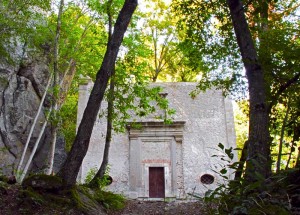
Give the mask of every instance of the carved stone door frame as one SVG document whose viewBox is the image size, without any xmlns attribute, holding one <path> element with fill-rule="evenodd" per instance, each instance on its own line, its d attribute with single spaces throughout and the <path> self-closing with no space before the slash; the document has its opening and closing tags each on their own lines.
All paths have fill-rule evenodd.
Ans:
<svg viewBox="0 0 300 215">
<path fill-rule="evenodd" d="M 127 127 L 130 141 L 129 148 L 129 192 L 131 197 L 136 198 L 140 197 L 143 198 L 149 198 L 149 167 L 164 167 L 165 175 L 165 197 L 176 197 L 178 194 L 177 180 L 183 180 L 182 160 L 182 146 L 183 132 L 185 121 L 176 121 L 169 125 L 164 124 L 163 122 L 152 121 L 150 122 L 140 122 L 141 128 L 139 129 L 129 126 Z M 169 159 L 151 160 L 143 160 L 142 153 L 142 145 L 148 143 L 160 143 L 169 144 Z M 181 185 L 184 181 L 180 181 Z"/>
</svg>

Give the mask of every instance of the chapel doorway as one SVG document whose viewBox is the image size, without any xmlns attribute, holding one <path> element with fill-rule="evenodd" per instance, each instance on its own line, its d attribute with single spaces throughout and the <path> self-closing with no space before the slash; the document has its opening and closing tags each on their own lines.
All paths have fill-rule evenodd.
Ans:
<svg viewBox="0 0 300 215">
<path fill-rule="evenodd" d="M 165 178 L 164 167 L 149 167 L 149 197 L 152 198 L 165 198 Z"/>
</svg>

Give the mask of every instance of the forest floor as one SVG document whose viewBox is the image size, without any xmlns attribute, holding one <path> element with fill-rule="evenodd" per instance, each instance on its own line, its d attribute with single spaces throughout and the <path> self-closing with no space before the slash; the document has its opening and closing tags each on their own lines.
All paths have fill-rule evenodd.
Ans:
<svg viewBox="0 0 300 215">
<path fill-rule="evenodd" d="M 170 202 L 127 200 L 124 209 L 117 211 L 109 210 L 105 210 L 103 206 L 100 206 L 91 212 L 85 213 L 72 203 L 67 196 L 56 196 L 52 197 L 48 195 L 42 201 L 37 195 L 36 197 L 32 196 L 29 199 L 20 185 L 9 185 L 4 188 L 0 186 L 0 215 L 201 215 L 216 214 L 213 212 L 217 205 L 200 201 L 190 202 L 174 201 Z M 300 215 L 300 207 L 289 214 Z M 263 213 L 268 214 L 282 214 L 280 213 Z"/>
<path fill-rule="evenodd" d="M 54 206 L 50 204 L 41 204 L 36 200 L 33 202 L 24 201 L 24 200 L 20 191 L 21 190 L 20 186 L 14 185 L 9 185 L 6 190 L 0 188 L 0 215 L 60 215 L 64 214 L 69 215 L 81 215 L 86 214 L 74 207 L 66 206 Z M 110 211 L 100 210 L 99 213 L 91 213 L 94 215 L 100 214 L 117 215 L 185 215 L 191 215 L 208 214 L 208 207 L 204 203 L 200 201 L 194 202 L 183 202 L 179 201 L 167 202 L 128 200 L 126 203 L 125 208 L 119 211 Z"/>
</svg>

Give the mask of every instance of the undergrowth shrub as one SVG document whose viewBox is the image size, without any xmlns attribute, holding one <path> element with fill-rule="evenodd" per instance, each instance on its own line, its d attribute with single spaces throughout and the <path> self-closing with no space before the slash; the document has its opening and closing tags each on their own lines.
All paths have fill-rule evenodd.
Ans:
<svg viewBox="0 0 300 215">
<path fill-rule="evenodd" d="M 115 194 L 111 192 L 107 191 L 97 190 L 94 195 L 95 200 L 103 205 L 106 209 L 111 210 L 120 210 L 124 208 L 126 200 L 124 196 L 119 194 Z"/>
<path fill-rule="evenodd" d="M 109 170 L 110 170 L 109 166 L 108 166 L 105 172 L 105 174 L 103 178 L 99 179 L 97 179 L 97 184 L 96 188 L 94 187 L 93 186 L 94 194 L 92 198 L 102 205 L 105 209 L 110 210 L 120 210 L 124 208 L 126 200 L 124 196 L 119 194 L 116 194 L 106 190 L 107 187 L 110 181 L 109 174 Z M 89 183 L 94 177 L 97 172 L 97 168 L 95 167 L 91 169 L 90 169 L 86 177 L 85 182 L 85 186 L 89 188 Z"/>
<path fill-rule="evenodd" d="M 102 179 L 98 178 L 96 182 L 96 186 L 91 186 L 89 187 L 94 187 L 98 188 L 102 190 L 106 190 L 106 188 L 110 183 L 110 179 L 109 172 L 110 168 L 111 167 L 107 166 L 105 173 Z M 89 170 L 85 179 L 84 184 L 87 186 L 89 186 L 89 184 L 92 180 L 96 174 L 98 170 L 97 167 L 94 167 Z"/>
<path fill-rule="evenodd" d="M 94 168 L 89 169 L 89 171 L 88 171 L 84 181 L 84 184 L 88 184 L 93 178 L 96 174 L 97 172 L 97 167 L 92 167 Z"/>
<path fill-rule="evenodd" d="M 276 215 L 278 214 L 283 215 L 290 214 L 291 207 L 290 205 L 288 193 L 286 191 L 285 179 L 286 175 L 282 174 L 278 174 L 271 177 L 265 181 L 262 181 L 262 178 L 258 174 L 256 183 L 245 183 L 243 176 L 237 180 L 231 180 L 228 176 L 228 171 L 236 171 L 239 163 L 234 161 L 234 155 L 233 148 L 226 149 L 223 144 L 219 143 L 218 150 L 222 152 L 218 155 L 213 155 L 213 156 L 221 159 L 223 166 L 219 171 L 214 170 L 219 176 L 223 178 L 225 183 L 219 184 L 217 188 L 213 190 L 208 190 L 205 194 L 204 200 L 207 202 L 216 204 L 217 208 L 212 208 L 209 213 L 212 214 L 249 215 L 265 214 L 266 215 Z"/>
</svg>

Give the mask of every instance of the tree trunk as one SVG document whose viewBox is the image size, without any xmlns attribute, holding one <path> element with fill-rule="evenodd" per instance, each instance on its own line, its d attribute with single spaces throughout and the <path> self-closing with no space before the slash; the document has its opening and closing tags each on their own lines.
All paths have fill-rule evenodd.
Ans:
<svg viewBox="0 0 300 215">
<path fill-rule="evenodd" d="M 256 181 L 260 178 L 265 179 L 271 174 L 270 152 L 270 140 L 268 126 L 268 108 L 266 104 L 265 83 L 264 81 L 263 70 L 258 60 L 257 52 L 246 20 L 242 3 L 240 0 L 227 0 L 237 40 L 246 72 L 248 83 L 250 110 L 249 123 L 248 156 L 245 174 L 246 183 L 251 183 Z"/>
<path fill-rule="evenodd" d="M 297 150 L 294 149 L 296 148 L 295 145 L 295 139 L 293 136 L 293 139 L 291 143 L 291 146 L 287 162 L 286 163 L 285 171 L 286 170 L 290 169 L 289 168 L 289 164 L 291 160 L 293 152 Z"/>
<path fill-rule="evenodd" d="M 55 126 L 57 125 L 52 125 L 51 132 L 52 137 L 51 138 L 51 142 L 48 155 L 48 159 L 47 166 L 45 172 L 45 174 L 50 175 L 53 173 L 53 169 L 54 161 L 55 152 L 57 136 L 57 128 Z M 58 110 L 53 110 L 56 111 Z"/>
<path fill-rule="evenodd" d="M 98 181 L 104 177 L 106 169 L 107 169 L 109 154 L 109 150 L 111 142 L 112 136 L 112 129 L 114 106 L 114 100 L 115 82 L 114 78 L 115 72 L 115 68 L 113 68 L 111 80 L 110 78 L 110 86 L 108 98 L 108 104 L 107 111 L 108 109 L 107 118 L 107 129 L 105 142 L 105 146 L 101 165 L 98 171 L 95 175 L 94 177 L 89 184 L 90 187 L 95 187 L 99 186 Z M 112 40 L 111 39 L 112 33 L 112 16 L 111 9 L 112 1 L 114 0 L 109 0 L 108 5 L 107 11 L 109 24 L 108 35 L 108 41 Z"/>
<path fill-rule="evenodd" d="M 300 170 L 300 147 L 298 147 L 298 153 L 296 161 L 295 168 L 299 168 Z"/>
<path fill-rule="evenodd" d="M 59 72 L 58 68 L 59 48 L 59 43 L 61 30 L 62 14 L 63 14 L 64 0 L 61 0 L 60 3 L 57 19 L 56 33 L 55 37 L 54 46 L 54 52 L 53 73 L 53 99 L 52 104 L 53 116 L 54 123 L 52 120 L 51 125 L 51 132 L 51 141 L 48 156 L 48 160 L 45 172 L 49 176 L 52 172 L 54 160 L 55 151 L 57 135 L 57 123 L 55 122 L 57 118 L 58 105 L 57 104 L 59 95 L 57 90 L 54 90 L 59 87 Z"/>
<path fill-rule="evenodd" d="M 58 174 L 63 180 L 64 184 L 68 187 L 76 185 L 76 180 L 82 161 L 86 154 L 89 146 L 89 143 L 95 120 L 96 120 L 98 113 L 108 82 L 108 81 L 112 74 L 114 66 L 117 56 L 119 48 L 121 44 L 131 18 L 137 6 L 137 0 L 125 0 L 123 7 L 120 12 L 114 27 L 114 31 L 111 39 L 108 43 L 106 52 L 100 69 L 97 74 L 94 86 L 92 90 L 85 110 L 83 116 L 82 120 L 79 126 L 77 134 L 74 142 L 66 160 L 62 168 Z"/>
<path fill-rule="evenodd" d="M 287 108 L 283 122 L 281 130 L 280 139 L 278 148 L 277 165 L 276 165 L 277 167 L 276 172 L 278 173 L 280 171 L 282 151 L 283 147 L 284 135 L 287 123 L 288 117 L 290 110 L 290 105 L 288 100 L 287 104 Z"/>
<path fill-rule="evenodd" d="M 52 110 L 52 108 L 50 108 L 49 113 L 48 113 L 45 121 L 44 122 L 38 137 L 33 148 L 26 164 L 23 171 L 21 171 L 21 174 L 19 178 L 19 181 L 22 182 L 25 177 L 30 166 L 33 158 L 35 154 L 40 141 L 43 135 L 45 129 L 47 125 L 50 114 Z"/>
</svg>

